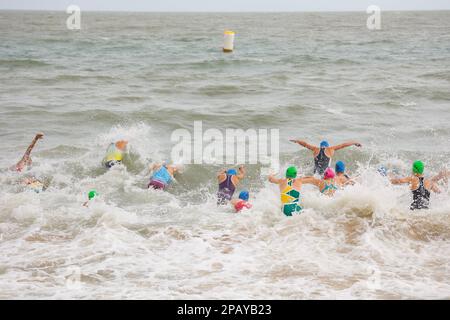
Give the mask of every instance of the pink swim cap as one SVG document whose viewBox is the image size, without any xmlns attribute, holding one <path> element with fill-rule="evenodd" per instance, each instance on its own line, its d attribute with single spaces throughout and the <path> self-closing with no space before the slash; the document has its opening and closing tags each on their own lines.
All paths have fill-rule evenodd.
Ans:
<svg viewBox="0 0 450 320">
<path fill-rule="evenodd" d="M 333 169 L 331 168 L 327 168 L 324 174 L 324 178 L 327 179 L 333 179 L 335 177 L 335 173 Z"/>
</svg>

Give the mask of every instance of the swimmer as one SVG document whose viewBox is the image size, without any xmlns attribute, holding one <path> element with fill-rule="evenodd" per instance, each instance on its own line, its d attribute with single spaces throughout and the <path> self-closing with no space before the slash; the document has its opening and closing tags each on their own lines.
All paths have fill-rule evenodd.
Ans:
<svg viewBox="0 0 450 320">
<path fill-rule="evenodd" d="M 26 177 L 22 182 L 26 187 L 35 192 L 38 193 L 45 191 L 46 187 L 43 182 L 33 177 Z"/>
<path fill-rule="evenodd" d="M 279 185 L 279 189 L 281 194 L 282 212 L 287 216 L 292 216 L 293 214 L 297 214 L 301 212 L 303 208 L 302 207 L 301 191 L 303 182 L 303 178 L 297 178 L 297 167 L 289 167 L 286 171 L 285 178 L 275 178 L 274 174 L 269 175 L 269 182 Z"/>
<path fill-rule="evenodd" d="M 440 193 L 440 191 L 433 180 L 434 179 L 429 180 L 424 178 L 424 169 L 425 167 L 423 161 L 414 161 L 412 169 L 412 175 L 408 177 L 403 178 L 391 179 L 391 184 L 409 184 L 413 197 L 413 201 L 410 207 L 410 210 L 428 209 L 430 202 L 431 191 L 438 193 Z"/>
<path fill-rule="evenodd" d="M 89 206 L 89 202 L 94 199 L 94 198 L 98 196 L 98 194 L 95 190 L 91 190 L 88 194 L 88 201 L 86 201 L 83 205 L 84 207 L 88 207 Z"/>
<path fill-rule="evenodd" d="M 160 164 L 157 163 L 150 166 L 150 170 L 153 171 L 153 175 L 151 176 L 150 181 L 148 185 L 148 188 L 152 187 L 153 189 L 158 190 L 164 190 L 175 180 L 174 175 L 179 171 L 177 166 L 174 165 Z"/>
<path fill-rule="evenodd" d="M 323 141 L 320 143 L 320 147 L 315 146 L 311 145 L 304 141 L 298 140 L 290 140 L 290 141 L 298 144 L 312 151 L 314 155 L 314 163 L 315 165 L 314 170 L 314 174 L 323 175 L 326 169 L 330 166 L 332 157 L 334 156 L 335 151 L 336 151 L 352 146 L 362 147 L 361 143 L 355 142 L 349 142 L 345 143 L 335 146 L 330 146 L 327 141 Z"/>
<path fill-rule="evenodd" d="M 338 188 L 337 189 L 338 184 L 336 180 L 336 176 L 334 170 L 331 168 L 327 168 L 324 174 L 323 179 L 319 179 L 312 177 L 308 177 L 303 179 L 303 183 L 306 184 L 311 184 L 317 186 L 322 194 L 329 196 L 334 196 L 335 193 Z"/>
<path fill-rule="evenodd" d="M 243 210 L 244 209 L 248 209 L 252 208 L 252 204 L 251 204 L 248 202 L 249 198 L 249 192 L 244 190 L 239 195 L 239 197 L 240 198 L 231 200 L 231 204 L 237 213 Z"/>
<path fill-rule="evenodd" d="M 386 167 L 382 166 L 378 168 L 377 171 L 381 176 L 386 177 L 388 176 L 388 169 Z"/>
<path fill-rule="evenodd" d="M 106 154 L 102 162 L 105 167 L 109 169 L 114 166 L 122 163 L 126 149 L 129 141 L 121 140 L 115 143 L 111 143 L 108 148 L 106 152 Z"/>
<path fill-rule="evenodd" d="M 35 146 L 38 140 L 43 139 L 44 135 L 43 133 L 37 133 L 32 142 L 27 149 L 21 160 L 14 166 L 11 167 L 10 170 L 18 172 L 21 172 L 28 167 L 32 165 L 31 153 Z"/>
<path fill-rule="evenodd" d="M 336 178 L 335 176 L 336 184 L 336 185 L 342 188 L 348 185 L 353 185 L 354 183 L 349 176 L 345 173 L 346 167 L 344 162 L 342 161 L 338 161 L 335 166 Z"/>
<path fill-rule="evenodd" d="M 219 186 L 219 189 L 217 195 L 218 199 L 217 201 L 217 205 L 225 205 L 231 200 L 236 188 L 240 181 L 244 178 L 245 174 L 245 168 L 242 166 L 238 168 L 239 174 L 235 169 L 223 170 L 219 173 L 217 177 Z"/>
</svg>

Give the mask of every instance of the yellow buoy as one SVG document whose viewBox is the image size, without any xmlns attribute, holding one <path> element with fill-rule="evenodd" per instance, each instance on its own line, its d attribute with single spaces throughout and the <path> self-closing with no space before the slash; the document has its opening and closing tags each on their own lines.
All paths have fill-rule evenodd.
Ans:
<svg viewBox="0 0 450 320">
<path fill-rule="evenodd" d="M 226 52 L 233 52 L 234 48 L 234 46 L 235 32 L 231 31 L 225 31 L 224 34 L 224 40 L 223 51 Z"/>
</svg>

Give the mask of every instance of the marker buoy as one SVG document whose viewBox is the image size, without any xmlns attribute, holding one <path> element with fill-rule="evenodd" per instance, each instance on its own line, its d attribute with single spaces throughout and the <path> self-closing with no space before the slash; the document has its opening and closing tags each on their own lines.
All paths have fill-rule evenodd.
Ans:
<svg viewBox="0 0 450 320">
<path fill-rule="evenodd" d="M 233 52 L 234 48 L 234 46 L 235 32 L 231 31 L 225 31 L 224 34 L 224 39 L 223 52 L 228 52 L 226 53 Z"/>
</svg>

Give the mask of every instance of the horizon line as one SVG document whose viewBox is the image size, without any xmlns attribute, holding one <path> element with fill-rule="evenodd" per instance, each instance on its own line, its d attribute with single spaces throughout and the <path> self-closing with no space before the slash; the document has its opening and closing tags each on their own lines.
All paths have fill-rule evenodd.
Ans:
<svg viewBox="0 0 450 320">
<path fill-rule="evenodd" d="M 366 10 L 307 10 L 279 11 L 265 11 L 261 10 L 251 11 L 229 11 L 225 10 L 219 11 L 160 11 L 144 10 L 140 11 L 132 10 L 117 10 L 113 9 L 109 10 L 83 10 L 82 8 L 81 12 L 96 13 L 200 13 L 198 14 L 207 13 L 343 13 L 366 12 Z M 423 12 L 450 11 L 450 8 L 446 9 L 398 9 L 394 10 L 386 9 L 381 9 L 381 11 L 386 12 Z M 0 12 L 4 11 L 35 12 L 66 12 L 65 10 L 57 9 L 4 9 L 0 8 Z"/>
</svg>

